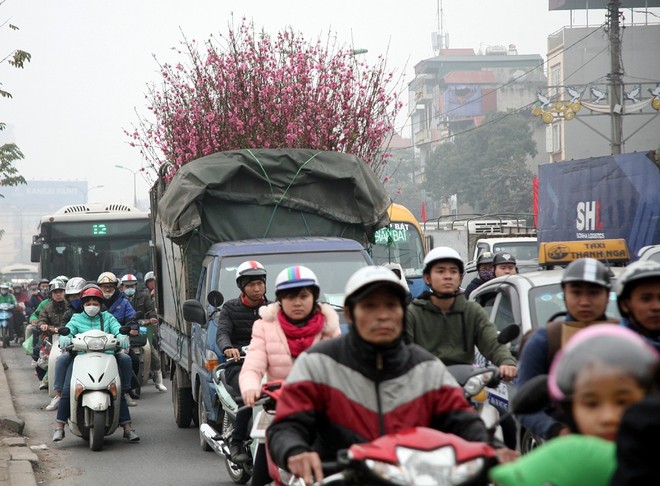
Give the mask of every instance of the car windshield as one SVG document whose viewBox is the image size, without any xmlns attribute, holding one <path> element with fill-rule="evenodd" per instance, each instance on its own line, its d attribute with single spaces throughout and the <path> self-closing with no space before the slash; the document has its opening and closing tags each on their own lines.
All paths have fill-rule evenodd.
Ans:
<svg viewBox="0 0 660 486">
<path fill-rule="evenodd" d="M 548 285 L 535 287 L 529 291 L 530 315 L 533 328 L 542 327 L 557 313 L 566 311 L 563 296 L 563 292 L 560 283 L 556 283 Z M 617 306 L 615 293 L 611 291 L 606 313 L 607 317 L 611 319 L 620 319 L 620 314 Z"/>
<path fill-rule="evenodd" d="M 268 298 L 273 300 L 274 296 L 275 279 L 284 268 L 295 265 L 301 265 L 309 267 L 317 276 L 321 289 L 320 300 L 339 307 L 343 306 L 344 292 L 345 285 L 349 277 L 360 268 L 370 263 L 363 252 L 355 251 L 336 251 L 334 252 L 309 252 L 256 255 L 252 256 L 224 257 L 218 287 L 226 299 L 233 298 L 238 292 L 235 281 L 235 273 L 238 266 L 243 262 L 249 259 L 254 259 L 258 261 L 264 266 L 268 273 L 266 289 Z"/>
</svg>

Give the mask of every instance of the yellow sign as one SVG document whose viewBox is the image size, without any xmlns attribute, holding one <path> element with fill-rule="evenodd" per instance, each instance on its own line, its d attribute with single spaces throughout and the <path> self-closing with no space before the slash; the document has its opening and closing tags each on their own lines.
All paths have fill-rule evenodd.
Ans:
<svg viewBox="0 0 660 486">
<path fill-rule="evenodd" d="M 593 258 L 603 262 L 616 263 L 624 263 L 628 261 L 630 257 L 627 245 L 625 239 L 605 239 L 601 240 L 568 241 L 564 242 L 544 242 L 539 244 L 539 265 L 557 265 L 566 264 L 577 259 L 584 258 Z"/>
</svg>

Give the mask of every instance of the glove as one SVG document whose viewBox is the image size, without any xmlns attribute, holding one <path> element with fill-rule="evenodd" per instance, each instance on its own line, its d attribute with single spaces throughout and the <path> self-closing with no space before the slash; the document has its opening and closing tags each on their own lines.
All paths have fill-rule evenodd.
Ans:
<svg viewBox="0 0 660 486">
<path fill-rule="evenodd" d="M 119 345 L 121 349 L 128 349 L 130 346 L 130 341 L 128 336 L 124 335 L 118 335 L 117 338 Z"/>
<path fill-rule="evenodd" d="M 67 347 L 72 344 L 72 338 L 69 336 L 60 336 L 58 342 L 59 348 L 64 350 Z"/>
</svg>

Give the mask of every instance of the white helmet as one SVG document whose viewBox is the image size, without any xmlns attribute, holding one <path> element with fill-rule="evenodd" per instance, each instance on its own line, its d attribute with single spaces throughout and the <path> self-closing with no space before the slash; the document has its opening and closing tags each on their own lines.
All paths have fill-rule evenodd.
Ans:
<svg viewBox="0 0 660 486">
<path fill-rule="evenodd" d="M 243 262 L 239 265 L 236 271 L 236 284 L 242 292 L 244 288 L 249 282 L 256 280 L 262 280 L 265 284 L 267 272 L 261 263 L 253 260 Z"/>
<path fill-rule="evenodd" d="M 430 272 L 430 268 L 434 262 L 444 260 L 450 260 L 454 262 L 458 265 L 460 273 L 464 274 L 464 263 L 457 251 L 450 247 L 442 246 L 432 249 L 426 256 L 423 262 L 424 268 L 423 273 L 426 274 Z"/>
<path fill-rule="evenodd" d="M 313 271 L 307 267 L 303 266 L 292 266 L 286 268 L 279 273 L 276 279 L 275 286 L 275 292 L 276 294 L 283 290 L 296 289 L 307 287 L 311 287 L 317 300 L 320 292 L 320 288 L 317 277 Z"/>
<path fill-rule="evenodd" d="M 104 272 L 99 275 L 99 276 L 97 280 L 97 285 L 108 284 L 114 284 L 116 287 L 118 284 L 118 280 L 115 274 L 111 272 Z"/>
<path fill-rule="evenodd" d="M 627 317 L 629 313 L 622 307 L 622 301 L 629 298 L 633 287 L 632 283 L 648 279 L 656 281 L 660 281 L 660 263 L 649 260 L 637 261 L 627 266 L 623 272 L 619 276 L 615 283 L 615 291 L 617 295 L 617 301 L 620 312 L 622 316 Z"/>
<path fill-rule="evenodd" d="M 394 289 L 401 297 L 405 306 L 409 297 L 409 291 L 393 271 L 382 266 L 367 266 L 361 268 L 354 273 L 348 280 L 345 287 L 345 305 L 350 307 L 358 300 L 375 287 L 386 286 Z"/>
<path fill-rule="evenodd" d="M 149 280 L 155 280 L 155 275 L 153 271 L 150 271 L 146 273 L 144 277 L 144 280 L 145 286 Z"/>
<path fill-rule="evenodd" d="M 73 295 L 81 293 L 83 289 L 87 283 L 86 280 L 81 277 L 73 277 L 66 283 L 65 292 L 66 295 Z"/>
<path fill-rule="evenodd" d="M 131 274 L 125 274 L 127 275 L 122 276 L 120 280 L 122 285 L 137 285 L 138 281 L 138 280 L 135 275 Z"/>
</svg>

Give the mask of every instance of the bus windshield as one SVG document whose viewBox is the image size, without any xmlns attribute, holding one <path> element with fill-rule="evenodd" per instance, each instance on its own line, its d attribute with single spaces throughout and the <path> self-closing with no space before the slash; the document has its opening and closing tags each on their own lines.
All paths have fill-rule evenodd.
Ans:
<svg viewBox="0 0 660 486">
<path fill-rule="evenodd" d="M 51 218 L 44 218 L 40 226 L 40 233 L 35 239 L 41 266 L 41 275 L 46 278 L 52 278 L 59 275 L 79 276 L 94 282 L 103 271 L 110 271 L 116 274 L 118 278 L 127 273 L 133 274 L 140 280 L 152 268 L 151 249 L 151 229 L 148 213 L 131 214 L 124 219 L 115 212 L 77 214 L 73 217 Z"/>
<path fill-rule="evenodd" d="M 416 226 L 410 222 L 392 221 L 389 226 L 378 230 L 375 234 L 375 244 L 372 248 L 371 255 L 373 260 L 376 265 L 381 265 L 385 263 L 398 263 L 402 266 L 405 277 L 422 277 L 423 267 L 424 250 L 422 237 Z"/>
</svg>

